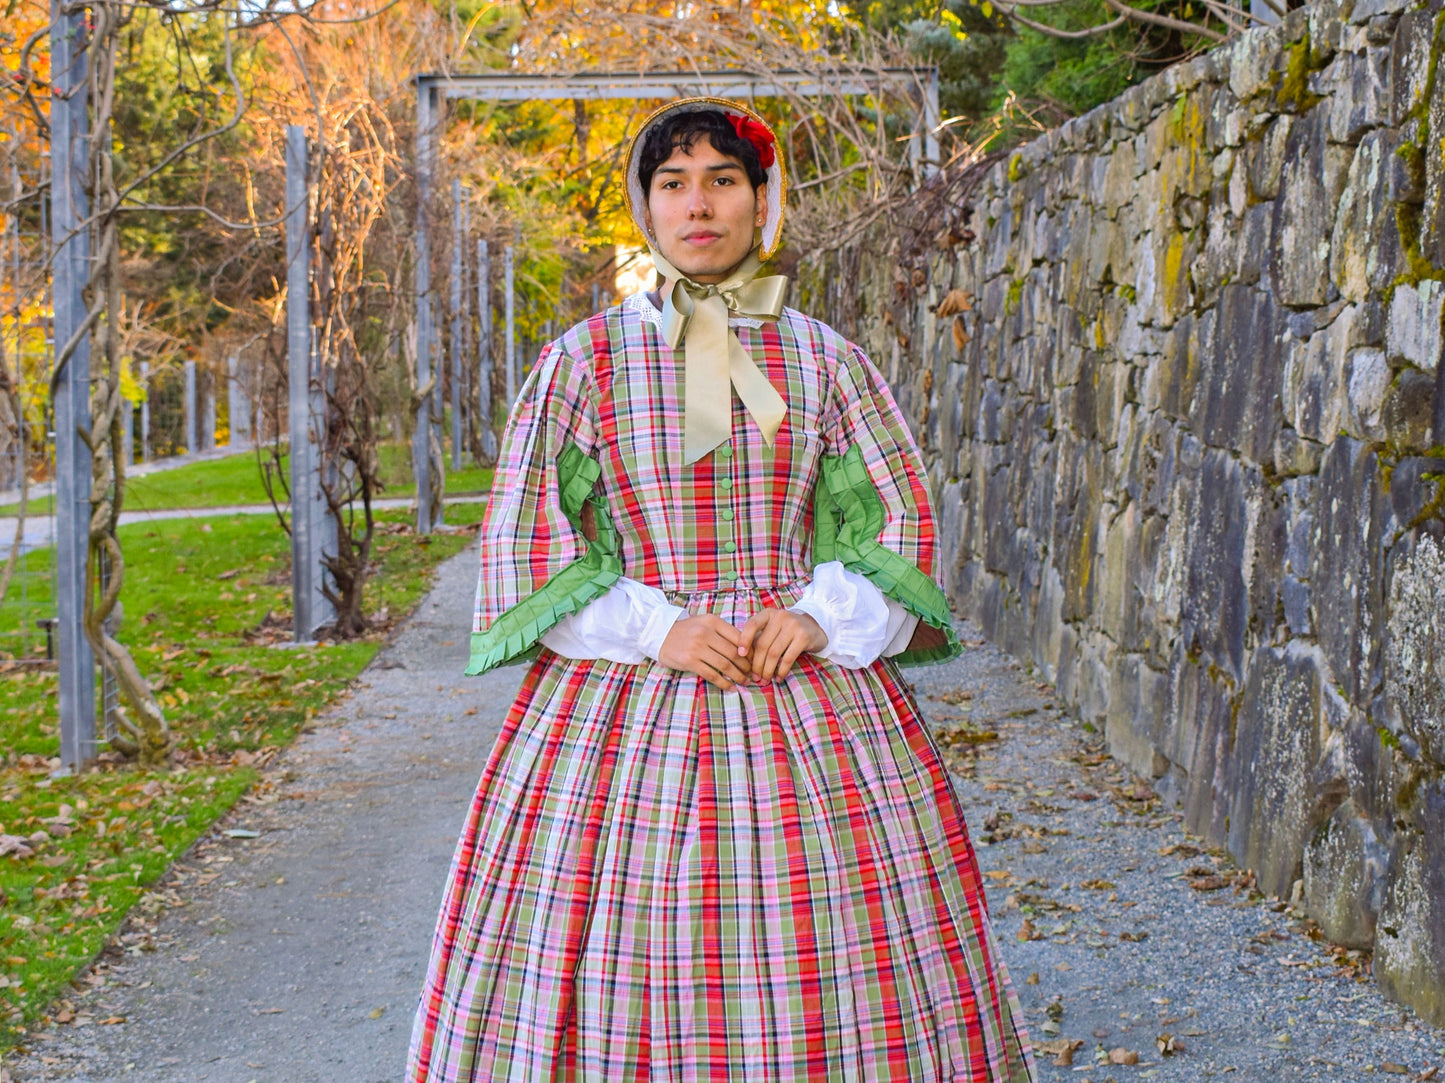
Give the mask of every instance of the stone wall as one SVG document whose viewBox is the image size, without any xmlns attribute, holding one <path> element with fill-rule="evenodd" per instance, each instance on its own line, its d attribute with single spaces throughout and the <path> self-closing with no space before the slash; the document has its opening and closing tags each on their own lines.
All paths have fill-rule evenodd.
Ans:
<svg viewBox="0 0 1445 1083">
<path fill-rule="evenodd" d="M 1111 748 L 1183 809 L 1189 829 L 1227 847 L 1269 893 L 1298 897 L 1335 942 L 1374 949 L 1375 972 L 1388 993 L 1445 1025 L 1445 452 L 1437 374 L 1445 284 L 1445 72 L 1439 63 L 1445 15 L 1396 0 L 1319 3 L 1160 77 L 1025 147 L 939 210 L 926 242 L 853 250 L 803 279 L 803 307 L 830 314 L 881 362 L 926 451 L 939 501 L 953 598 L 1000 644 L 1037 667 L 1081 718 L 1105 732 Z"/>
</svg>

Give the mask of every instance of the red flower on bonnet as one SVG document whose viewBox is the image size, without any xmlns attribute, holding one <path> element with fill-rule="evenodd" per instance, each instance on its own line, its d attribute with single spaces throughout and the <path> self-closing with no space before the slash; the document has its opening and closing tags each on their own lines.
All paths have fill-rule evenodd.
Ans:
<svg viewBox="0 0 1445 1083">
<path fill-rule="evenodd" d="M 761 167 L 765 170 L 771 168 L 775 160 L 774 143 L 770 133 L 766 127 L 745 114 L 729 114 L 724 114 L 731 123 L 739 137 L 751 143 L 757 152 Z"/>
</svg>

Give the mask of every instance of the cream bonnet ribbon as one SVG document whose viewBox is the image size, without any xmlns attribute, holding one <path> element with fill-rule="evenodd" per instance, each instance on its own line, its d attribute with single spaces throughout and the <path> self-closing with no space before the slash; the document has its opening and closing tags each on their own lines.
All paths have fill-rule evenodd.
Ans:
<svg viewBox="0 0 1445 1083">
<path fill-rule="evenodd" d="M 668 280 L 662 315 L 662 336 L 675 351 L 683 343 L 685 371 L 684 423 L 685 463 L 693 463 L 731 437 L 731 384 L 771 447 L 786 413 L 786 403 L 728 326 L 729 313 L 772 322 L 780 317 L 788 279 L 780 275 L 757 277 L 762 265 L 754 251 L 726 280 L 715 284 L 700 284 L 679 273 L 655 248 L 651 251 L 655 267 Z"/>
</svg>

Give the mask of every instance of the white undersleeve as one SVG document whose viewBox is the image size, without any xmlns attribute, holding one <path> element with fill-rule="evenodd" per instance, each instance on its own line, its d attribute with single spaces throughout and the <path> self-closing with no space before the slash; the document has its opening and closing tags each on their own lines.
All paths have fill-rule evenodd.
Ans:
<svg viewBox="0 0 1445 1083">
<path fill-rule="evenodd" d="M 864 668 L 880 657 L 897 654 L 906 648 L 919 621 L 862 575 L 847 571 L 839 561 L 820 564 L 792 610 L 812 616 L 829 638 L 821 656 L 845 668 Z M 656 657 L 675 620 L 688 615 L 685 609 L 671 604 L 662 591 L 623 576 L 601 597 L 560 621 L 541 637 L 541 643 L 561 656 L 576 659 L 603 659 L 624 664 L 637 664 Z"/>
</svg>

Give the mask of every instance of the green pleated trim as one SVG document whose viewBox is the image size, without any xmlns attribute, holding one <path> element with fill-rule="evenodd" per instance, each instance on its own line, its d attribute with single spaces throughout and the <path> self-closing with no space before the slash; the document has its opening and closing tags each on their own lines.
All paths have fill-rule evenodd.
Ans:
<svg viewBox="0 0 1445 1083">
<path fill-rule="evenodd" d="M 817 487 L 813 547 L 815 564 L 838 560 L 850 571 L 863 575 L 917 618 L 944 633 L 946 642 L 936 647 L 907 650 L 891 657 L 899 665 L 916 665 L 948 661 L 962 653 L 945 597 L 935 582 L 908 559 L 882 546 L 876 538 L 886 524 L 886 508 L 864 464 L 860 449 L 855 446 L 842 456 L 827 456 L 822 459 L 822 484 Z"/>
<path fill-rule="evenodd" d="M 473 632 L 470 641 L 470 662 L 465 675 L 479 675 L 498 666 L 530 659 L 539 652 L 539 638 L 563 618 L 577 612 L 608 590 L 622 575 L 617 531 L 604 502 L 592 493 L 602 467 L 570 441 L 558 457 L 559 501 L 563 513 L 580 534 L 582 507 L 591 501 L 598 538 L 588 544 L 587 552 L 549 578 L 543 586 L 501 615 L 485 632 Z"/>
</svg>

